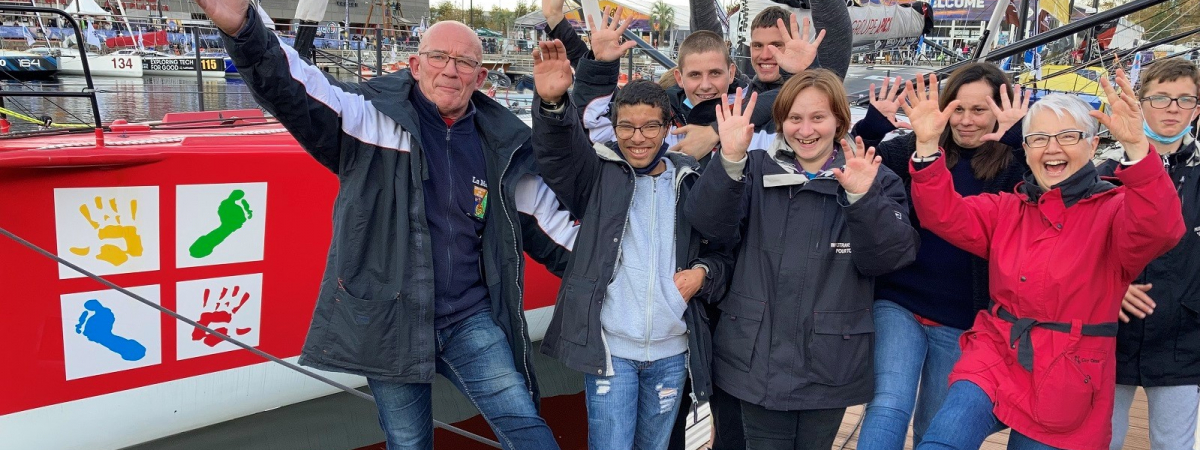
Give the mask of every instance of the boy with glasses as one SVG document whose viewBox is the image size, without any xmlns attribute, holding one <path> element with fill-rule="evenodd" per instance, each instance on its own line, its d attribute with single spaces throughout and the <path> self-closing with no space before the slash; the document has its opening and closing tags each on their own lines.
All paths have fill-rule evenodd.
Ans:
<svg viewBox="0 0 1200 450">
<path fill-rule="evenodd" d="M 1191 62 L 1176 58 L 1156 61 L 1140 73 L 1142 82 L 1136 92 L 1145 118 L 1144 131 L 1166 166 L 1181 201 L 1186 231 L 1180 243 L 1167 253 L 1151 262 L 1129 288 L 1123 300 L 1117 343 L 1117 382 L 1110 449 L 1122 448 L 1128 428 L 1129 410 L 1138 385 L 1144 389 L 1148 398 L 1151 450 L 1193 449 L 1200 403 L 1200 287 L 1197 278 L 1200 268 L 1200 159 L 1191 126 L 1200 112 L 1196 100 L 1200 92 L 1200 70 Z M 1101 174 L 1111 175 L 1118 164 L 1114 159 L 1101 164 Z M 1059 143 L 1074 137 L 1059 135 Z"/>
<path fill-rule="evenodd" d="M 729 259 L 707 247 L 682 214 L 682 207 L 698 175 L 699 165 L 690 155 L 668 151 L 664 142 L 671 112 L 668 96 L 658 84 L 648 80 L 634 80 L 614 95 L 612 118 L 616 142 L 592 144 L 582 126 L 579 114 L 566 91 L 574 81 L 565 46 L 558 40 L 541 43 L 534 55 L 535 98 L 533 116 L 533 149 L 545 180 L 581 225 L 542 347 L 544 352 L 585 375 L 589 449 L 662 449 L 667 446 L 689 375 L 695 398 L 704 399 L 710 391 L 711 344 L 702 302 L 721 298 Z"/>
</svg>

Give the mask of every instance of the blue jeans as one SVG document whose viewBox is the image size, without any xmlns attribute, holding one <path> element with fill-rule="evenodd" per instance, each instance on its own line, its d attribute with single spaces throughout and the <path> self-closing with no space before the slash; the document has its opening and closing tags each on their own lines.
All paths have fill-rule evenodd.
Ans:
<svg viewBox="0 0 1200 450">
<path fill-rule="evenodd" d="M 970 381 L 959 381 L 952 384 L 942 407 L 936 415 L 922 442 L 916 449 L 921 450 L 978 450 L 989 435 L 1007 428 L 993 413 L 993 402 L 980 387 Z M 1007 450 L 1056 450 L 1055 448 L 1038 442 L 1013 430 L 1010 434 Z"/>
<path fill-rule="evenodd" d="M 919 444 L 946 396 L 949 386 L 948 378 L 953 367 L 962 354 L 957 340 L 964 330 L 946 326 L 930 326 L 919 323 L 911 312 L 896 303 L 886 300 L 876 300 L 873 313 L 876 329 L 874 365 L 875 375 L 875 395 L 867 407 L 858 446 L 859 450 L 898 450 L 903 448 L 910 419 L 913 423 L 913 447 Z"/>
<path fill-rule="evenodd" d="M 634 361 L 611 356 L 614 373 L 611 377 L 585 374 L 585 392 L 588 420 L 588 440 L 590 449 L 617 450 L 633 449 L 646 450 L 666 449 L 675 420 L 687 373 L 687 357 L 685 353 L 651 362 Z"/>
<path fill-rule="evenodd" d="M 509 344 L 503 332 L 491 317 L 490 310 L 485 309 L 435 333 L 437 349 L 436 371 L 451 381 L 481 412 L 504 449 L 559 449 L 555 439 L 545 421 L 539 416 L 523 376 L 516 370 Z M 397 383 L 367 379 L 378 406 L 380 424 L 386 435 L 388 450 L 433 449 L 431 385 L 427 383 Z"/>
</svg>

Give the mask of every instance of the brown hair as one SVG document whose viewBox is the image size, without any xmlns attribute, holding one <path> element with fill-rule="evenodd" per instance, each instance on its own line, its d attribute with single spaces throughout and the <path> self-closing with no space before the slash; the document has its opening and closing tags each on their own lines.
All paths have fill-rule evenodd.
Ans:
<svg viewBox="0 0 1200 450">
<path fill-rule="evenodd" d="M 1194 84 L 1200 87 L 1200 70 L 1191 62 L 1177 58 L 1157 60 L 1147 66 L 1141 73 L 1139 86 L 1137 88 L 1137 95 L 1141 97 L 1145 96 L 1148 84 L 1151 82 L 1162 83 L 1171 82 L 1183 78 L 1190 78 Z"/>
<path fill-rule="evenodd" d="M 836 143 L 848 134 L 851 123 L 849 104 L 841 78 L 828 69 L 809 69 L 793 76 L 780 88 L 772 108 L 772 117 L 778 126 L 785 122 L 799 94 L 804 90 L 810 88 L 816 89 L 825 95 L 829 100 L 833 115 L 839 121 L 836 131 Z"/>
<path fill-rule="evenodd" d="M 948 103 L 956 99 L 958 92 L 964 85 L 980 81 L 987 83 L 993 89 L 992 98 L 997 105 L 1001 104 L 1000 89 L 1005 89 L 1012 94 L 1012 84 L 1006 75 L 996 66 L 990 63 L 971 63 L 953 72 L 942 84 L 944 90 L 940 95 L 940 108 L 945 109 Z M 1013 156 L 1011 147 L 997 142 L 987 142 L 980 146 L 978 151 L 971 161 L 972 170 L 976 178 L 986 181 L 995 178 L 1011 164 Z M 960 160 L 959 147 L 953 139 L 951 130 L 948 126 L 943 133 L 939 142 L 946 154 L 948 167 L 952 167 Z"/>
<path fill-rule="evenodd" d="M 786 25 L 789 23 L 792 12 L 778 6 L 771 6 L 764 9 L 755 16 L 752 22 L 751 30 L 762 28 L 769 28 L 778 26 L 778 20 L 782 19 Z M 783 33 L 790 33 L 789 29 L 783 29 Z"/>
<path fill-rule="evenodd" d="M 686 57 L 695 54 L 710 52 L 715 52 L 725 55 L 726 66 L 734 63 L 730 54 L 729 49 L 721 36 L 714 32 L 706 30 L 694 32 L 684 39 L 680 45 L 677 59 L 677 63 L 681 68 Z"/>
</svg>

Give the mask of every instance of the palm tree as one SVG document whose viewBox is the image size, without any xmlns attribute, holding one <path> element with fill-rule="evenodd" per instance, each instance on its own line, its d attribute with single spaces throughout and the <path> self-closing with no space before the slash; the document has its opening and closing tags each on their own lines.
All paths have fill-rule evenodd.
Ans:
<svg viewBox="0 0 1200 450">
<path fill-rule="evenodd" d="M 653 5 L 651 11 L 651 20 L 653 29 L 658 35 L 658 41 L 662 40 L 663 33 L 670 32 L 674 25 L 674 18 L 675 12 L 673 8 L 663 0 L 657 0 Z"/>
</svg>

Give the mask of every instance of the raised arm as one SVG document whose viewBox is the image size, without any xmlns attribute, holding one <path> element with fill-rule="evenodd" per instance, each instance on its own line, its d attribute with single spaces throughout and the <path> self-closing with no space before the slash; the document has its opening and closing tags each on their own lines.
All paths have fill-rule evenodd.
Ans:
<svg viewBox="0 0 1200 450">
<path fill-rule="evenodd" d="M 925 88 L 923 77 L 918 77 L 915 90 L 911 81 L 906 83 L 905 101 L 901 105 L 910 120 L 916 137 L 916 151 L 910 164 L 912 200 L 921 225 L 957 247 L 983 258 L 987 259 L 999 211 L 1001 198 L 993 194 L 984 194 L 963 198 L 954 188 L 952 176 L 946 166 L 937 143 L 947 124 L 950 116 L 958 104 L 957 100 L 950 102 L 944 110 L 940 109 L 938 102 L 938 82 L 935 74 L 931 74 L 929 89 Z"/>
<path fill-rule="evenodd" d="M 586 43 L 581 39 L 575 29 L 565 17 L 564 6 L 565 0 L 542 0 L 542 11 L 547 21 L 547 40 L 560 40 L 565 48 L 572 67 L 576 67 L 585 56 L 589 50 Z"/>
<path fill-rule="evenodd" d="M 290 46 L 282 45 L 278 38 L 261 23 L 255 8 L 249 8 L 246 0 L 200 0 L 199 4 L 221 30 L 225 46 L 256 101 L 279 120 L 317 161 L 336 174 L 340 169 L 344 140 L 348 138 L 384 147 L 406 150 L 406 140 L 393 120 L 376 110 L 358 89 L 331 80 L 320 70 L 304 61 Z M 398 131 L 380 133 L 381 129 Z"/>
<path fill-rule="evenodd" d="M 717 120 L 720 132 L 722 149 L 718 154 L 719 167 L 710 166 L 702 173 L 685 205 L 685 213 L 692 226 L 706 238 L 722 246 L 734 248 L 740 243 L 742 231 L 748 212 L 748 192 L 745 177 L 745 168 L 749 159 L 747 151 L 754 134 L 754 129 L 749 116 L 757 101 L 757 93 L 753 93 L 750 100 L 744 109 L 741 100 L 743 92 L 739 87 L 733 105 L 717 107 Z"/>
<path fill-rule="evenodd" d="M 534 75 L 537 94 L 532 112 L 533 126 L 532 144 L 538 167 L 545 182 L 558 196 L 575 218 L 583 217 L 600 165 L 599 159 L 581 125 L 579 115 L 566 93 L 568 87 L 572 84 L 571 69 L 564 46 L 559 41 L 541 42 L 534 54 Z"/>
<path fill-rule="evenodd" d="M 1112 116 L 1093 110 L 1089 113 L 1108 128 L 1112 137 L 1120 142 L 1125 151 L 1125 159 L 1115 173 L 1125 187 L 1124 203 L 1115 217 L 1109 243 L 1126 274 L 1131 277 L 1140 273 L 1149 262 L 1165 253 L 1175 246 L 1185 231 L 1180 200 L 1172 182 L 1161 161 L 1145 136 L 1140 103 L 1125 72 L 1118 67 L 1116 80 L 1122 90 L 1118 94 L 1105 78 L 1100 83 L 1111 103 Z"/>
<path fill-rule="evenodd" d="M 620 66 L 620 58 L 631 48 L 637 44 L 632 41 L 621 42 L 622 36 L 630 21 L 622 22 L 618 20 L 624 13 L 624 7 L 618 7 L 615 11 L 611 11 L 606 7 L 602 12 L 602 26 L 597 26 L 592 17 L 588 17 L 588 22 L 591 29 L 592 57 L 586 57 L 579 62 L 572 98 L 575 104 L 583 108 L 583 126 L 588 132 L 591 142 L 608 142 L 615 139 L 612 128 L 612 124 L 608 117 L 608 105 L 617 88 Z"/>
<path fill-rule="evenodd" d="M 814 66 L 831 70 L 841 78 L 845 78 L 850 64 L 853 35 L 852 30 L 852 23 L 849 13 L 849 9 L 845 0 L 809 0 L 814 27 L 826 34 L 829 40 L 818 48 L 816 62 Z"/>
</svg>

